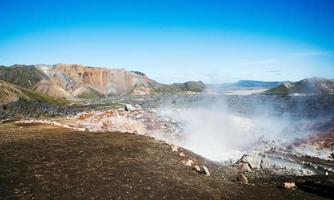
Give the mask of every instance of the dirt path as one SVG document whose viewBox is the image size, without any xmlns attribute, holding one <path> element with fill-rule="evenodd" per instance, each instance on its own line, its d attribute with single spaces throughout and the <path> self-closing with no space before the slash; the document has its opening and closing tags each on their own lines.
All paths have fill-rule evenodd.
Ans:
<svg viewBox="0 0 334 200">
<path fill-rule="evenodd" d="M 308 193 L 300 189 L 288 191 L 277 187 L 277 184 L 261 183 L 241 185 L 233 181 L 228 177 L 222 177 L 226 170 L 185 150 L 186 157 L 190 157 L 207 166 L 211 172 L 211 176 L 200 175 L 196 171 L 184 166 L 181 161 L 186 159 L 172 152 L 169 145 L 157 141 L 151 138 L 139 135 L 119 133 L 97 133 L 79 132 L 68 129 L 43 125 L 33 125 L 19 126 L 12 123 L 0 124 L 0 199 L 144 199 L 318 199 L 322 197 L 312 193 Z M 233 178 L 233 174 L 228 174 Z"/>
</svg>

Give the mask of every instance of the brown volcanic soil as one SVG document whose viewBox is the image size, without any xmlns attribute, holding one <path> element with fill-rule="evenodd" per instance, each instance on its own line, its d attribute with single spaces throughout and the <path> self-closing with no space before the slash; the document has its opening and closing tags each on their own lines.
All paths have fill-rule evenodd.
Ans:
<svg viewBox="0 0 334 200">
<path fill-rule="evenodd" d="M 284 180 L 276 181 L 254 181 L 255 184 L 241 185 L 234 181 L 234 171 L 227 167 L 221 167 L 198 156 L 184 149 L 186 156 L 196 159 L 198 163 L 203 163 L 210 169 L 211 177 L 201 175 L 189 168 L 182 165 L 183 158 L 172 152 L 169 145 L 144 136 L 120 133 L 97 133 L 79 132 L 68 129 L 43 125 L 33 125 L 19 126 L 12 123 L 0 124 L 0 199 L 318 199 L 331 196 L 333 189 L 333 177 L 318 177 L 318 179 L 330 184 L 325 185 L 320 182 L 314 182 L 313 177 L 299 178 L 300 186 L 295 190 L 286 190 L 278 187 L 279 183 Z M 322 189 L 326 189 L 330 192 L 324 193 Z"/>
</svg>

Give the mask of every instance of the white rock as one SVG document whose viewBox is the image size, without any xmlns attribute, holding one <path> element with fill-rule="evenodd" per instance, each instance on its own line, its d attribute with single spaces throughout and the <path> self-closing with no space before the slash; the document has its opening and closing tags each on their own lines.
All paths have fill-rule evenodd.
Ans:
<svg viewBox="0 0 334 200">
<path fill-rule="evenodd" d="M 172 151 L 173 152 L 178 152 L 178 146 L 176 145 L 171 145 Z"/>
<path fill-rule="evenodd" d="M 284 182 L 283 185 L 284 188 L 288 189 L 292 189 L 296 187 L 295 183 L 293 182 Z"/>
<path fill-rule="evenodd" d="M 185 157 L 185 154 L 182 152 L 180 152 L 179 155 L 181 157 Z"/>
<path fill-rule="evenodd" d="M 201 172 L 201 168 L 197 165 L 193 166 L 193 168 L 194 169 L 199 173 Z"/>
<path fill-rule="evenodd" d="M 125 106 L 125 110 L 128 111 L 133 111 L 137 109 L 133 106 L 134 105 L 129 104 L 126 104 Z"/>
<path fill-rule="evenodd" d="M 191 167 L 194 163 L 194 161 L 190 159 L 186 162 L 185 161 L 185 166 Z"/>
<path fill-rule="evenodd" d="M 206 176 L 210 176 L 210 173 L 207 167 L 203 165 L 204 166 L 202 166 L 205 172 Z"/>
<path fill-rule="evenodd" d="M 260 162 L 260 167 L 263 169 L 268 169 L 273 167 L 273 163 L 269 160 L 271 159 L 265 158 L 263 158 L 261 164 Z"/>
<path fill-rule="evenodd" d="M 257 153 L 253 153 L 251 154 L 244 154 L 242 158 L 240 160 L 242 164 L 242 162 L 244 163 L 248 163 L 252 170 L 253 169 L 259 169 L 261 166 L 260 165 L 263 158 L 262 156 L 261 156 Z"/>
</svg>

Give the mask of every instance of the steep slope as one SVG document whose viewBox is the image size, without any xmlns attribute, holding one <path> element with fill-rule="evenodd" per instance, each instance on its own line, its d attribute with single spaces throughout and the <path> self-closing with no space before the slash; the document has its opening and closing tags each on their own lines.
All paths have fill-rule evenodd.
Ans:
<svg viewBox="0 0 334 200">
<path fill-rule="evenodd" d="M 56 84 L 52 81 L 48 80 L 42 80 L 36 84 L 33 89 L 37 92 L 43 94 L 58 98 L 69 99 L 73 99 L 73 97 L 70 93 L 60 86 Z"/>
<path fill-rule="evenodd" d="M 68 101 L 55 98 L 54 98 L 50 96 L 41 94 L 34 91 L 30 89 L 21 87 L 7 82 L 2 80 L 0 80 L 0 105 L 4 105 L 9 103 L 14 102 L 20 99 L 23 100 L 30 100 L 43 102 L 47 103 L 58 104 L 66 104 L 69 102 Z"/>
<path fill-rule="evenodd" d="M 49 79 L 48 74 L 45 73 L 36 66 L 34 65 L 14 65 L 9 67 L 1 66 L 0 69 L 0 79 L 12 84 L 16 86 L 21 87 L 19 90 L 26 89 L 32 89 L 39 93 L 46 94 L 58 98 L 69 98 L 72 96 L 61 88 L 57 87 L 57 85 L 52 84 Z M 31 92 L 33 91 L 28 91 Z"/>
<path fill-rule="evenodd" d="M 80 65 L 72 65 L 60 64 L 55 66 L 54 70 L 57 72 L 60 72 L 66 76 L 69 77 L 70 81 L 68 81 L 67 87 L 77 88 L 81 86 L 87 86 L 105 95 L 119 93 L 130 89 L 137 85 L 143 86 L 147 86 L 156 84 L 156 82 L 148 78 L 146 75 L 128 71 L 123 69 L 111 69 L 94 67 L 87 67 Z"/>
<path fill-rule="evenodd" d="M 4 81 L 0 80 L 0 105 L 7 104 L 11 102 L 16 101 L 20 98 L 28 98 L 23 92 L 14 85 Z"/>
<path fill-rule="evenodd" d="M 37 66 L 38 69 L 48 76 L 48 80 L 39 82 L 35 87 L 37 91 L 54 96 L 66 98 L 74 97 L 83 98 L 97 98 L 113 94 L 121 94 L 128 91 L 134 91 L 130 94 L 139 95 L 144 95 L 151 92 L 151 88 L 160 84 L 150 79 L 144 74 L 140 72 L 132 72 L 122 69 L 113 69 L 94 67 L 89 67 L 75 64 L 71 65 L 65 64 L 58 64 L 53 66 L 49 66 L 43 65 Z"/>
<path fill-rule="evenodd" d="M 45 74 L 39 70 L 33 65 L 14 65 L 10 67 L 0 66 L 0 80 L 3 80 L 19 86 L 27 88 L 31 88 L 37 83 L 43 79 L 47 79 L 47 78 L 46 74 Z"/>
<path fill-rule="evenodd" d="M 319 78 L 309 78 L 296 82 L 289 82 L 281 85 L 275 88 L 273 88 L 265 92 L 265 94 L 284 95 L 334 95 L 334 81 L 329 79 Z"/>
</svg>

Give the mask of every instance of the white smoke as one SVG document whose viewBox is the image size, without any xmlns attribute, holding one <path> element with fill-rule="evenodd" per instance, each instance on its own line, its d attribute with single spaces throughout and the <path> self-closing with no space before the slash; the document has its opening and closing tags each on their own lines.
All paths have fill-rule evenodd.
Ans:
<svg viewBox="0 0 334 200">
<path fill-rule="evenodd" d="M 242 115 L 231 111 L 221 102 L 217 103 L 211 102 L 206 106 L 197 106 L 185 108 L 159 108 L 160 115 L 164 117 L 180 123 L 183 128 L 180 138 L 169 138 L 165 135 L 162 139 L 170 141 L 212 160 L 219 161 L 234 161 L 240 158 L 247 150 L 259 148 L 256 143 L 260 140 L 270 141 L 274 140 L 282 143 L 298 136 L 291 127 L 293 123 L 289 117 L 274 116 L 268 112 L 266 108 L 262 108 L 256 111 L 257 115 Z"/>
</svg>

